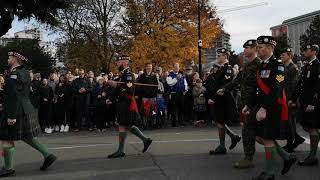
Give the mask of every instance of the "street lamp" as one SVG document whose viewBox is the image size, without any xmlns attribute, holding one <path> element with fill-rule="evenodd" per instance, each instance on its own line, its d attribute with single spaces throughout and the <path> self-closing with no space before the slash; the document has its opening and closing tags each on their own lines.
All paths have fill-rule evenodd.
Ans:
<svg viewBox="0 0 320 180">
<path fill-rule="evenodd" d="M 199 63 L 199 72 L 198 72 L 200 77 L 202 78 L 202 64 L 201 59 L 202 61 L 202 56 L 201 51 L 202 53 L 202 49 L 203 43 L 202 45 L 201 30 L 201 6 L 200 1 L 202 0 L 198 0 L 198 47 Z"/>
</svg>

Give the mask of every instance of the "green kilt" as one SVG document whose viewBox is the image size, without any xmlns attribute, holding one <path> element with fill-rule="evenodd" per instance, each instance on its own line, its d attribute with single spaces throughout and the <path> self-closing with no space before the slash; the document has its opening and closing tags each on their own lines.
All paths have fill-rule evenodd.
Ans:
<svg viewBox="0 0 320 180">
<path fill-rule="evenodd" d="M 8 126 L 7 122 L 7 118 L 5 114 L 1 117 L 0 124 L 0 140 L 10 141 L 14 141 L 30 139 L 34 137 L 36 137 L 41 133 L 41 129 L 38 120 L 38 113 L 36 109 L 33 113 L 24 114 L 24 113 L 21 108 L 21 112 L 17 113 L 17 120 L 15 125 Z"/>
<path fill-rule="evenodd" d="M 292 132 L 288 132 L 291 130 L 288 128 L 290 121 L 291 120 L 281 120 L 280 116 L 281 112 L 281 108 L 282 107 L 278 106 L 277 107 L 270 109 L 267 110 L 267 115 L 266 119 L 257 122 L 256 132 L 256 136 L 261 137 L 265 139 L 276 140 L 286 140 L 288 137 Z"/>
<path fill-rule="evenodd" d="M 125 101 L 119 101 L 116 106 L 117 121 L 119 125 L 123 126 L 130 127 L 139 123 L 140 119 L 140 115 L 138 111 L 130 111 L 130 103 L 129 103 Z"/>
</svg>

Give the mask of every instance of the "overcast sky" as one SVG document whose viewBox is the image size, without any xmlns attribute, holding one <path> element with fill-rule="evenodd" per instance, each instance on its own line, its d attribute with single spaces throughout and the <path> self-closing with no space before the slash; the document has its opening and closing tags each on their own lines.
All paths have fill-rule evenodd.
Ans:
<svg viewBox="0 0 320 180">
<path fill-rule="evenodd" d="M 284 20 L 318 10 L 320 10 L 320 0 L 252 0 L 210 0 L 222 13 L 218 14 L 224 21 L 224 28 L 231 36 L 231 40 L 232 48 L 237 52 L 241 52 L 243 43 L 249 39 L 256 38 L 260 35 L 271 35 L 270 27 L 281 24 Z M 256 7 L 251 9 L 247 9 L 224 13 L 222 12 L 225 10 L 239 6 L 255 4 L 262 2 L 266 2 L 269 4 L 262 6 Z M 12 29 L 8 32 L 11 36 L 15 31 L 23 30 L 25 26 L 32 27 L 32 23 L 27 24 L 23 22 L 19 22 L 15 21 Z M 45 35 L 45 40 L 53 39 L 54 36 Z"/>
<path fill-rule="evenodd" d="M 241 52 L 243 43 L 247 40 L 252 38 L 256 38 L 260 35 L 271 35 L 270 27 L 281 24 L 284 20 L 298 16 L 315 11 L 320 10 L 320 0 L 254 0 L 211 0 L 217 7 L 220 11 L 231 8 L 237 6 L 247 5 L 259 3 L 267 1 L 268 5 L 256 7 L 251 9 L 247 9 L 226 13 L 222 13 L 218 16 L 221 16 L 225 23 L 225 29 L 231 36 L 231 40 L 232 48 L 237 52 Z"/>
</svg>

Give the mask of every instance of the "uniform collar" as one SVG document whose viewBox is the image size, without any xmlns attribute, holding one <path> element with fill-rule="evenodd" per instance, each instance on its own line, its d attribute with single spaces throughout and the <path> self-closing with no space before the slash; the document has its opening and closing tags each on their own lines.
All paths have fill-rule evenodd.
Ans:
<svg viewBox="0 0 320 180">
<path fill-rule="evenodd" d="M 274 55 L 273 54 L 266 59 L 261 61 L 262 63 L 266 63 L 266 64 L 270 62 L 270 60 L 274 58 Z"/>
<path fill-rule="evenodd" d="M 315 60 L 317 60 L 317 57 L 314 57 L 309 63 L 309 65 L 312 65 Z"/>
</svg>

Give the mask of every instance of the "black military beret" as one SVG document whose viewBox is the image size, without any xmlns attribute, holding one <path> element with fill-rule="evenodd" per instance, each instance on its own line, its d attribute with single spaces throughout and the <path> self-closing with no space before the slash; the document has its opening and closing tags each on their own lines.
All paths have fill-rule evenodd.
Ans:
<svg viewBox="0 0 320 180">
<path fill-rule="evenodd" d="M 217 53 L 223 53 L 230 54 L 230 51 L 226 48 L 219 48 L 218 50 L 217 48 Z"/>
<path fill-rule="evenodd" d="M 8 56 L 13 56 L 18 58 L 23 61 L 27 62 L 28 60 L 28 59 L 25 54 L 20 51 L 16 50 L 11 50 L 8 52 Z"/>
<path fill-rule="evenodd" d="M 257 45 L 257 41 L 255 40 L 249 40 L 244 43 L 243 48 L 250 47 L 256 47 Z"/>
<path fill-rule="evenodd" d="M 127 60 L 131 62 L 132 62 L 131 58 L 129 56 L 125 55 L 121 55 L 117 57 L 117 61 L 123 60 Z"/>
<path fill-rule="evenodd" d="M 294 52 L 293 48 L 289 47 L 287 48 L 285 48 L 281 50 L 281 53 L 293 53 Z"/>
<path fill-rule="evenodd" d="M 313 50 L 314 51 L 319 52 L 319 46 L 315 44 L 311 45 L 313 44 L 306 44 L 303 48 L 304 52 L 305 51 L 309 49 Z"/>
<path fill-rule="evenodd" d="M 275 37 L 269 36 L 259 36 L 257 39 L 257 43 L 260 44 L 267 44 L 271 45 L 276 46 L 277 44 L 274 38 Z"/>
</svg>

